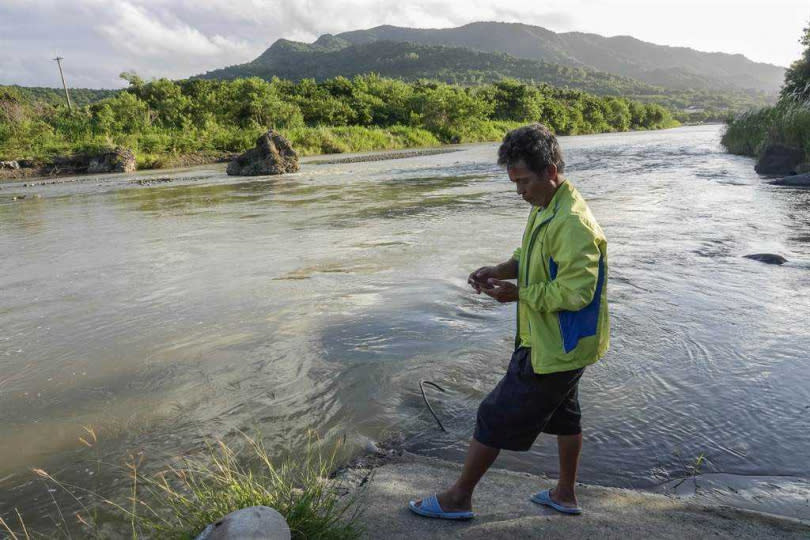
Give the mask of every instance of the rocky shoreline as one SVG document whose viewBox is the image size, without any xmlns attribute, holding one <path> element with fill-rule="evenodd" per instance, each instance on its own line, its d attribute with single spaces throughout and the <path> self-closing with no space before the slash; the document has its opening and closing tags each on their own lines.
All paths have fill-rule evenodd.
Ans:
<svg viewBox="0 0 810 540">
<path fill-rule="evenodd" d="M 98 174 L 121 173 L 136 172 L 134 153 L 124 166 L 117 167 L 114 161 L 108 161 L 106 166 L 92 165 L 92 160 L 101 160 L 106 153 L 92 155 L 83 154 L 57 157 L 47 162 L 28 159 L 0 162 L 0 183 L 30 179 L 39 180 Z M 181 168 L 197 166 L 215 163 L 230 162 L 237 155 L 232 153 L 216 152 L 200 152 L 189 154 L 159 158 L 147 166 L 136 170 L 151 170 Z"/>
<path fill-rule="evenodd" d="M 12 162 L 2 162 L 9 165 L 0 168 L 0 184 L 6 182 L 15 182 L 28 179 L 37 180 L 55 179 L 73 176 L 83 176 L 100 172 L 91 173 L 80 167 L 67 168 L 58 166 L 57 162 L 45 163 L 30 160 L 20 160 Z M 459 148 L 447 147 L 411 149 L 399 150 L 383 150 L 342 157 L 323 159 L 328 154 L 302 157 L 301 164 L 320 165 L 381 161 L 442 154 L 459 151 Z M 199 166 L 217 163 L 230 163 L 240 154 L 219 152 L 199 152 L 158 159 L 147 167 L 137 170 L 159 170 Z M 59 160 L 66 160 L 70 158 L 59 158 Z"/>
</svg>

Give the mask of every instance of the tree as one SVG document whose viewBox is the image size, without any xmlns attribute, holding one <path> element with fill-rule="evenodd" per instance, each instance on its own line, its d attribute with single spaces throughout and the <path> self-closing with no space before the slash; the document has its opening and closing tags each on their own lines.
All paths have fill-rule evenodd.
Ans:
<svg viewBox="0 0 810 540">
<path fill-rule="evenodd" d="M 131 88 L 137 88 L 141 87 L 144 83 L 143 79 L 134 72 L 123 72 L 119 74 L 119 78 L 123 79 L 128 82 Z"/>
<path fill-rule="evenodd" d="M 168 79 L 163 78 L 132 88 L 131 92 L 144 101 L 155 114 L 157 124 L 165 128 L 184 129 L 190 120 L 186 113 L 190 102 L 188 98 L 182 93 L 181 87 Z"/>
<path fill-rule="evenodd" d="M 799 42 L 805 47 L 801 57 L 792 64 L 785 73 L 785 81 L 780 93 L 782 98 L 792 99 L 797 101 L 806 102 L 810 101 L 810 24 L 804 29 L 804 33 Z"/>
<path fill-rule="evenodd" d="M 539 120 L 542 112 L 539 94 L 536 88 L 519 82 L 513 79 L 505 79 L 495 84 L 495 94 L 494 117 L 497 119 L 524 122 L 535 122 Z"/>
<path fill-rule="evenodd" d="M 437 134 L 447 142 L 458 143 L 461 139 L 461 133 L 465 127 L 488 118 L 492 112 L 492 104 L 475 98 L 467 91 L 457 86 L 439 84 L 433 89 L 427 86 L 419 94 L 415 94 L 412 101 L 412 105 L 421 126 Z"/>
<path fill-rule="evenodd" d="M 631 114 L 629 106 L 626 100 L 618 98 L 607 98 L 607 112 L 606 119 L 610 126 L 617 131 L 626 131 L 630 128 L 631 118 Z"/>
<path fill-rule="evenodd" d="M 222 85 L 217 91 L 216 106 L 223 121 L 244 128 L 266 128 L 271 127 L 276 129 L 299 126 L 303 124 L 302 112 L 296 104 L 284 99 L 280 96 L 276 85 L 255 77 L 244 79 L 239 79 Z"/>
</svg>

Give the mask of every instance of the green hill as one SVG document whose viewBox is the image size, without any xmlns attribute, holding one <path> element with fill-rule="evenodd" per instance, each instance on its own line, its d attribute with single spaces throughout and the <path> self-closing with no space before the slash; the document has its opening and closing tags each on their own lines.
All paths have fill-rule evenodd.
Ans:
<svg viewBox="0 0 810 540">
<path fill-rule="evenodd" d="M 66 102 L 63 88 L 31 87 L 24 87 L 16 85 L 0 85 L 0 91 L 4 88 L 14 89 L 19 92 L 22 97 L 31 102 L 42 102 L 52 105 L 64 105 Z M 90 104 L 115 95 L 120 90 L 75 88 L 69 89 L 72 104 L 78 107 Z"/>
<path fill-rule="evenodd" d="M 785 68 L 768 64 L 754 62 L 739 54 L 707 53 L 684 47 L 675 47 L 652 44 L 627 36 L 606 37 L 580 32 L 556 33 L 540 27 L 516 23 L 478 22 L 456 28 L 442 29 L 419 29 L 385 26 L 342 33 L 331 38 L 354 44 L 367 44 L 382 40 L 462 47 L 487 52 L 502 52 L 514 57 L 587 68 L 636 79 L 646 83 L 674 89 L 739 90 L 777 94 L 784 78 Z"/>
<path fill-rule="evenodd" d="M 458 47 L 435 46 L 386 41 L 365 44 L 351 45 L 339 40 L 327 40 L 322 37 L 312 45 L 280 39 L 254 61 L 209 72 L 198 77 L 208 79 L 231 79 L 252 76 L 268 79 L 274 77 L 293 80 L 308 78 L 320 80 L 341 76 L 348 77 L 373 72 L 383 76 L 414 80 L 425 78 L 466 85 L 472 85 L 509 78 L 561 87 L 569 87 L 604 95 L 618 95 L 660 93 L 662 89 L 630 79 L 588 69 L 516 58 L 503 53 L 486 53 Z"/>
<path fill-rule="evenodd" d="M 208 72 L 195 78 L 228 80 L 254 76 L 269 80 L 275 77 L 292 80 L 313 79 L 321 81 L 338 76 L 350 77 L 361 74 L 376 73 L 383 76 L 408 80 L 430 79 L 470 86 L 511 78 L 533 84 L 546 84 L 559 88 L 569 88 L 605 96 L 622 96 L 642 101 L 659 103 L 675 110 L 681 121 L 698 121 L 723 118 L 728 113 L 763 106 L 774 101 L 776 96 L 757 91 L 732 88 L 713 90 L 696 83 L 694 89 L 651 85 L 632 78 L 614 75 L 589 68 L 514 57 L 503 52 L 484 52 L 461 47 L 419 44 L 410 42 L 374 41 L 367 36 L 360 40 L 355 34 L 347 37 L 324 35 L 311 44 L 280 39 L 253 61 Z"/>
</svg>

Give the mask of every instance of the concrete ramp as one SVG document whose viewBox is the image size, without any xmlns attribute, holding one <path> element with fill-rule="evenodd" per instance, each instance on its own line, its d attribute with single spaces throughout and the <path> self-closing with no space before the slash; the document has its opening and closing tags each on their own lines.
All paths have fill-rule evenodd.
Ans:
<svg viewBox="0 0 810 540">
<path fill-rule="evenodd" d="M 375 468 L 360 501 L 365 510 L 361 520 L 366 529 L 366 538 L 391 540 L 398 539 L 418 540 L 440 538 L 491 539 L 557 538 L 569 540 L 591 538 L 599 540 L 641 538 L 671 539 L 702 538 L 810 538 L 810 523 L 721 506 L 703 506 L 674 497 L 638 491 L 582 485 L 578 489 L 579 503 L 585 512 L 580 516 L 565 516 L 528 501 L 530 494 L 542 488 L 553 487 L 553 481 L 545 478 L 502 470 L 490 470 L 475 493 L 474 507 L 478 517 L 468 522 L 453 522 L 423 518 L 412 514 L 406 508 L 408 500 L 430 494 L 454 481 L 461 465 L 428 458 L 406 454 Z M 362 472 L 353 471 L 352 476 Z"/>
</svg>

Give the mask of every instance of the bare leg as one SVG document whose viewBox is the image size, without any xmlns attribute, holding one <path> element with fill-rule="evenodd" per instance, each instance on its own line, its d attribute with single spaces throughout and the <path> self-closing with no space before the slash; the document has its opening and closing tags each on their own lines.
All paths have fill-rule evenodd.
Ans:
<svg viewBox="0 0 810 540">
<path fill-rule="evenodd" d="M 552 500 L 564 506 L 569 506 L 574 507 L 578 505 L 575 493 L 575 485 L 579 458 L 582 446 L 582 433 L 575 435 L 557 436 L 560 467 L 560 472 L 558 481 L 556 487 L 552 490 L 551 495 Z"/>
<path fill-rule="evenodd" d="M 484 445 L 473 438 L 470 443 L 461 475 L 452 487 L 445 491 L 438 494 L 437 497 L 442 510 L 449 512 L 458 511 L 470 511 L 472 507 L 472 494 L 477 484 L 498 456 L 500 450 L 495 448 Z M 420 500 L 417 504 L 421 504 Z"/>
</svg>

